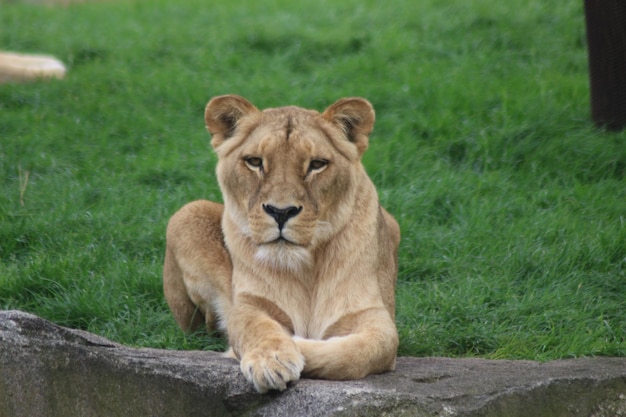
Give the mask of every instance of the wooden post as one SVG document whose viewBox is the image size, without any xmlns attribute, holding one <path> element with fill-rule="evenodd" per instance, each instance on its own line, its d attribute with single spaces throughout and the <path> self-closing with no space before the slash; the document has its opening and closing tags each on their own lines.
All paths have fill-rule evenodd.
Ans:
<svg viewBox="0 0 626 417">
<path fill-rule="evenodd" d="M 626 0 L 585 0 L 585 12 L 588 44 L 592 118 L 596 124 L 611 130 L 620 130 L 626 127 Z"/>
</svg>

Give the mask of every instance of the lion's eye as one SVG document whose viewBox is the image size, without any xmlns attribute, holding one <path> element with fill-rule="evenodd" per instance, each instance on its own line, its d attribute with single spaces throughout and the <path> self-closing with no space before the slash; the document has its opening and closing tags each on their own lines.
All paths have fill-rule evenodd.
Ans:
<svg viewBox="0 0 626 417">
<path fill-rule="evenodd" d="M 323 159 L 315 159 L 310 161 L 309 168 L 309 172 L 313 171 L 317 171 L 322 169 L 328 165 L 328 161 Z"/>
<path fill-rule="evenodd" d="M 244 159 L 245 163 L 251 168 L 261 168 L 263 164 L 263 162 L 261 158 L 257 157 L 247 157 L 245 158 Z"/>
</svg>

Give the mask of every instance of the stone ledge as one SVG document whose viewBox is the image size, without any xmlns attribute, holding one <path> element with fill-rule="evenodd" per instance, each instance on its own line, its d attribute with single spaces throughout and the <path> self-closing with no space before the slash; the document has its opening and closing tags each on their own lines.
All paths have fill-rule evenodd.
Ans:
<svg viewBox="0 0 626 417">
<path fill-rule="evenodd" d="M 372 376 L 358 381 L 342 382 L 303 379 L 293 384 L 283 393 L 257 394 L 243 378 L 236 362 L 212 352 L 131 349 L 86 332 L 60 327 L 30 314 L 17 311 L 0 311 L 0 417 L 43 416 L 244 416 L 515 416 L 626 417 L 626 358 L 603 358 L 564 360 L 547 362 L 433 358 L 399 358 L 396 372 Z"/>
</svg>

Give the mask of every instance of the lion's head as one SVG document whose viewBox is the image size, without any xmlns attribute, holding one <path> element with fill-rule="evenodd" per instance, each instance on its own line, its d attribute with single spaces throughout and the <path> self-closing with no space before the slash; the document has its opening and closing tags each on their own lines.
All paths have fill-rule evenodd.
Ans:
<svg viewBox="0 0 626 417">
<path fill-rule="evenodd" d="M 205 113 L 206 126 L 212 135 L 212 144 L 218 156 L 217 175 L 225 203 L 225 214 L 235 230 L 224 227 L 227 243 L 243 239 L 253 246 L 254 256 L 261 263 L 279 268 L 294 270 L 310 262 L 315 248 L 327 241 L 347 224 L 354 209 L 360 182 L 365 175 L 360 160 L 368 145 L 368 136 L 373 127 L 375 115 L 371 104 L 363 98 L 349 98 L 341 99 L 321 113 L 296 107 L 283 107 L 261 111 L 241 96 L 228 95 L 214 98 L 208 103 Z"/>
</svg>

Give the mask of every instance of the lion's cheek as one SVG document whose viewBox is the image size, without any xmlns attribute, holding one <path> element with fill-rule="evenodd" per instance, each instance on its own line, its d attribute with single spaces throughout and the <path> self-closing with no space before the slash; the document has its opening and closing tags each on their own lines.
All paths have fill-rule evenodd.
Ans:
<svg viewBox="0 0 626 417">
<path fill-rule="evenodd" d="M 231 195 L 236 201 L 240 202 L 247 201 L 251 195 L 258 194 L 259 180 L 256 174 L 235 161 L 231 161 L 227 160 L 223 161 L 219 160 L 217 168 L 217 178 L 221 189 L 223 193 Z"/>
<path fill-rule="evenodd" d="M 337 171 L 335 175 L 329 178 L 325 178 L 317 182 L 310 190 L 313 199 L 318 202 L 323 202 L 323 204 L 319 204 L 319 218 L 325 221 L 335 222 L 329 217 L 336 214 L 338 209 L 343 205 L 345 205 L 354 200 L 354 191 L 356 188 L 350 170 L 346 169 L 342 169 Z"/>
<path fill-rule="evenodd" d="M 319 208 L 319 212 L 314 233 L 314 240 L 318 240 L 323 241 L 329 239 L 349 222 L 353 212 L 354 198 L 353 194 L 346 190 L 343 194 L 331 193 L 325 197 L 325 204 Z"/>
<path fill-rule="evenodd" d="M 230 208 L 235 208 L 242 220 L 245 216 L 248 229 L 253 228 L 252 223 L 253 217 L 258 215 L 254 211 L 258 211 L 256 202 L 254 196 L 258 196 L 259 180 L 254 175 L 247 170 L 233 170 L 227 171 L 222 164 L 218 164 L 218 181 L 223 193 L 224 201 Z"/>
</svg>

